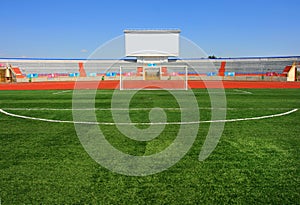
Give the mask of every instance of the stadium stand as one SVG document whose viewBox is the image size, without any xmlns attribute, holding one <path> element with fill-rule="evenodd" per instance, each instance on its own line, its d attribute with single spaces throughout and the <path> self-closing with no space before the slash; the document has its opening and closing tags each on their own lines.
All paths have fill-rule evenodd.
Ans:
<svg viewBox="0 0 300 205">
<path fill-rule="evenodd" d="M 300 62 L 300 56 L 292 56 L 290 57 L 264 57 L 242 58 L 230 58 L 208 59 L 204 58 L 192 59 L 175 59 L 165 64 L 160 65 L 164 68 L 163 74 L 169 72 L 168 66 L 181 65 L 187 65 L 188 67 L 189 80 L 198 80 L 200 75 L 204 79 L 214 79 L 217 75 L 222 76 L 224 80 L 259 80 L 286 81 L 287 77 L 286 73 L 290 67 L 296 62 Z M 109 73 L 116 73 L 117 75 L 106 76 L 113 80 L 117 80 L 120 66 L 137 66 L 137 75 L 141 75 L 141 70 L 138 65 L 134 60 L 120 59 L 99 59 L 95 60 L 91 59 L 43 59 L 37 58 L 33 59 L 27 58 L 0 58 L 0 64 L 4 65 L 9 64 L 18 69 L 13 69 L 18 81 L 23 82 L 28 82 L 28 76 L 35 76 L 34 81 L 45 81 L 49 80 L 68 81 L 73 81 L 76 77 L 85 78 L 89 80 L 100 77 Z M 295 70 L 299 67 L 299 63 L 295 66 Z M 21 76 L 27 76 L 22 78 Z"/>
</svg>

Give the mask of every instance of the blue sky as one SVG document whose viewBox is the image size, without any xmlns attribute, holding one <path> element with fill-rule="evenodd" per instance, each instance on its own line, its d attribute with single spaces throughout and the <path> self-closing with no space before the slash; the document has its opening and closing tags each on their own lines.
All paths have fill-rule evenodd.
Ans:
<svg viewBox="0 0 300 205">
<path fill-rule="evenodd" d="M 300 0 L 251 0 L 246 1 L 240 0 L 214 0 L 204 1 L 200 0 L 170 1 L 165 0 L 137 1 L 124 1 L 78 0 L 74 1 L 68 0 L 1 0 L 0 23 L 1 28 L 0 37 L 0 57 L 34 57 L 57 58 L 86 58 L 97 48 L 108 40 L 123 34 L 123 30 L 127 28 L 178 28 L 182 30 L 181 35 L 190 39 L 200 46 L 207 54 L 222 57 L 261 56 L 277 56 L 300 55 L 300 28 L 299 24 L 300 14 L 297 10 L 300 6 Z"/>
</svg>

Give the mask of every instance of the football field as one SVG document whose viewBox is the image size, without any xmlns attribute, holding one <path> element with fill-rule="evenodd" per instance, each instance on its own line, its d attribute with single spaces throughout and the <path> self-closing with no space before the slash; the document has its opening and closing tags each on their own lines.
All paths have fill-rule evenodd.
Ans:
<svg viewBox="0 0 300 205">
<path fill-rule="evenodd" d="M 1 204 L 198 204 L 222 204 L 226 203 L 251 204 L 299 204 L 300 195 L 300 89 L 225 89 L 226 106 L 216 108 L 212 106 L 211 97 L 206 89 L 193 89 L 192 91 L 197 101 L 200 120 L 192 123 L 199 125 L 195 141 L 187 153 L 173 166 L 161 172 L 145 176 L 128 176 L 113 172 L 97 163 L 86 151 L 79 138 L 74 125 L 73 106 L 73 90 L 0 91 L 0 139 L 1 143 L 0 156 L 0 191 Z M 119 130 L 112 113 L 112 100 L 115 90 L 98 90 L 95 95 L 94 108 L 86 111 L 95 113 L 97 124 L 109 143 L 121 152 L 136 156 L 149 156 L 163 151 L 175 140 L 181 125 L 182 110 L 174 96 L 163 90 L 144 90 L 136 92 L 131 99 L 128 107 L 131 124 L 140 130 L 145 130 L 153 125 L 150 118 L 152 108 L 160 108 L 164 111 L 166 118 L 162 132 L 154 139 L 141 141 L 128 138 Z M 207 137 L 210 127 L 213 123 L 224 123 L 224 128 L 215 148 L 205 161 L 199 161 L 199 154 Z M 215 109 L 226 114 L 226 119 L 212 119 L 212 114 Z M 210 89 L 211 95 L 221 95 L 224 90 Z M 84 101 L 90 95 L 88 90 L 79 97 Z M 118 91 L 125 95 L 130 91 Z"/>
</svg>

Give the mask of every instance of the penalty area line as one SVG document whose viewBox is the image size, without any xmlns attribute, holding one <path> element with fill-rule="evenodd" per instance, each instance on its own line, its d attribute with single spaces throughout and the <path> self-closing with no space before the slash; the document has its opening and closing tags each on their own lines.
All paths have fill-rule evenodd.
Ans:
<svg viewBox="0 0 300 205">
<path fill-rule="evenodd" d="M 74 121 L 60 120 L 56 120 L 40 118 L 19 115 L 7 112 L 0 108 L 0 112 L 6 115 L 19 118 L 26 119 L 41 121 L 47 122 L 64 123 L 81 124 L 102 125 L 185 125 L 190 124 L 211 123 L 218 123 L 233 122 L 242 121 L 257 120 L 271 118 L 278 117 L 291 114 L 292 113 L 298 111 L 298 109 L 293 109 L 289 111 L 277 114 L 261 116 L 257 117 L 245 118 L 232 119 L 216 120 L 199 121 L 183 122 L 146 122 L 138 123 L 130 122 L 126 123 L 102 122 L 86 122 Z"/>
<path fill-rule="evenodd" d="M 55 95 L 64 93 L 68 92 L 72 92 L 74 90 L 66 90 L 62 91 L 51 93 Z"/>
<path fill-rule="evenodd" d="M 254 94 L 251 92 L 238 89 L 234 89 L 234 91 L 239 92 L 245 94 Z"/>
</svg>

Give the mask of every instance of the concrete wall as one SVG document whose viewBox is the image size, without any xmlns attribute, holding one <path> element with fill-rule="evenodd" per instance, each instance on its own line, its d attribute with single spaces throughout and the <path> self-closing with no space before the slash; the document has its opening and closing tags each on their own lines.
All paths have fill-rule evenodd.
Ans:
<svg viewBox="0 0 300 205">
<path fill-rule="evenodd" d="M 296 65 L 293 65 L 287 75 L 287 81 L 295 81 L 296 79 L 296 71 L 297 73 Z"/>
</svg>

